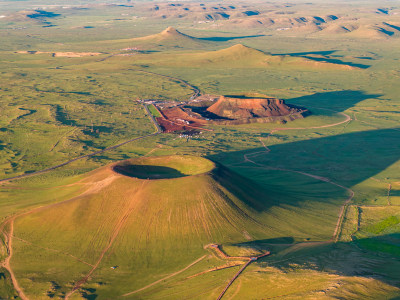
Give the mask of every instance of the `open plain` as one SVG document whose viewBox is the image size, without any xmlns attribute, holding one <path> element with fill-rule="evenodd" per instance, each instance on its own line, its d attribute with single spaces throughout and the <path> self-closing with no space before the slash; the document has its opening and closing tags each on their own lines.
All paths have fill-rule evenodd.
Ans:
<svg viewBox="0 0 400 300">
<path fill-rule="evenodd" d="M 368 299 L 400 299 L 400 58 L 400 4 L 396 1 L 252 1 L 217 1 L 35 0 L 18 1 L 8 0 L 0 3 L 0 299 Z"/>
</svg>

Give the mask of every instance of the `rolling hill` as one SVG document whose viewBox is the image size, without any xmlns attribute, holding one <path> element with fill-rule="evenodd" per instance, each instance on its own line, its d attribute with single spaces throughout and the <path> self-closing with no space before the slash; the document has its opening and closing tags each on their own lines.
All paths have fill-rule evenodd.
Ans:
<svg viewBox="0 0 400 300">
<path fill-rule="evenodd" d="M 198 39 L 185 34 L 172 27 L 169 27 L 159 33 L 143 37 L 141 37 L 133 39 L 133 41 L 153 42 L 154 43 L 171 42 L 169 43 L 176 42 L 189 42 L 187 43 L 196 42 L 200 42 Z"/>
<path fill-rule="evenodd" d="M 353 70 L 358 68 L 345 64 L 334 63 L 318 60 L 318 61 L 311 58 L 300 57 L 296 57 L 288 55 L 273 55 L 241 44 L 237 44 L 230 47 L 218 50 L 194 53 L 168 54 L 154 54 L 150 56 L 141 56 L 139 61 L 148 64 L 153 64 L 169 66 L 190 67 L 213 68 L 278 68 L 301 69 L 336 70 Z"/>
<path fill-rule="evenodd" d="M 116 49 L 126 47 L 138 47 L 142 49 L 149 49 L 153 48 L 170 49 L 180 48 L 189 49 L 201 49 L 213 43 L 209 41 L 199 39 L 183 33 L 179 31 L 173 27 L 167 27 L 166 29 L 158 33 L 146 36 L 128 39 L 112 40 L 105 41 L 98 43 L 91 43 L 97 48 L 100 44 L 103 48 L 106 44 L 111 50 L 111 46 L 114 50 Z"/>
<path fill-rule="evenodd" d="M 94 171 L 75 184 L 82 185 L 82 194 L 69 200 L 42 208 L 17 218 L 14 225 L 12 267 L 21 287 L 30 298 L 38 299 L 45 294 L 55 297 L 63 297 L 76 290 L 76 295 L 86 296 L 91 293 L 100 294 L 102 298 L 113 297 L 139 289 L 173 272 L 177 272 L 192 262 L 204 257 L 207 252 L 203 247 L 211 243 L 227 244 L 276 237 L 292 236 L 301 238 L 308 235 L 311 239 L 328 239 L 332 234 L 342 197 L 336 201 L 326 201 L 311 207 L 309 202 L 312 197 L 307 193 L 307 203 L 297 203 L 299 197 L 268 189 L 204 158 L 188 156 L 166 156 L 129 160 L 107 166 Z M 324 193 L 343 194 L 325 183 L 313 183 L 314 189 L 324 184 Z"/>
</svg>

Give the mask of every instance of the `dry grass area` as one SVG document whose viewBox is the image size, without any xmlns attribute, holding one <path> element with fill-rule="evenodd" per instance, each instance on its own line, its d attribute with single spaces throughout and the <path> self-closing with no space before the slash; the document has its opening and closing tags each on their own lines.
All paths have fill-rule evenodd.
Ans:
<svg viewBox="0 0 400 300">
<path fill-rule="evenodd" d="M 97 56 L 102 54 L 104 53 L 96 52 L 52 52 L 34 51 L 19 51 L 16 53 L 25 54 L 51 54 L 51 56 L 56 57 L 62 57 L 73 58 L 91 56 Z"/>
</svg>

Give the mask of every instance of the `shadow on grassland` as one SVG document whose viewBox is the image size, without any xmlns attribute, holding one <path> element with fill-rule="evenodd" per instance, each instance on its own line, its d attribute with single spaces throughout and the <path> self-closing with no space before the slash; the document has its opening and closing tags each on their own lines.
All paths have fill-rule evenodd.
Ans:
<svg viewBox="0 0 400 300">
<path fill-rule="evenodd" d="M 337 91 L 321 93 L 317 93 L 310 95 L 287 99 L 285 100 L 287 103 L 294 104 L 299 106 L 303 106 L 311 110 L 315 107 L 320 108 L 338 111 L 344 111 L 355 106 L 358 103 L 368 99 L 374 99 L 378 98 L 382 96 L 381 94 L 368 94 L 361 91 L 351 90 L 345 90 L 341 91 Z"/>
<path fill-rule="evenodd" d="M 381 281 L 392 286 L 400 287 L 400 274 L 398 270 L 400 266 L 400 233 L 358 239 L 356 239 L 352 242 L 322 243 L 309 242 L 291 243 L 293 239 L 289 237 L 278 239 L 257 240 L 255 241 L 235 244 L 231 245 L 240 248 L 249 248 L 261 250 L 272 250 L 272 255 L 261 260 L 260 264 L 265 266 L 278 268 L 285 272 L 296 272 L 297 268 L 304 269 L 315 270 L 321 272 L 343 276 L 360 277 L 373 279 Z M 400 291 L 384 299 L 397 299 L 400 295 Z M 342 293 L 340 288 L 336 291 Z M 363 293 L 361 289 L 359 292 Z"/>
<path fill-rule="evenodd" d="M 240 36 L 221 37 L 210 37 L 198 38 L 199 40 L 210 41 L 219 42 L 223 42 L 232 40 L 243 39 L 253 38 L 267 36 L 265 35 L 262 34 L 258 35 Z"/>
<path fill-rule="evenodd" d="M 289 143 L 285 143 L 268 146 L 269 152 L 263 147 L 248 150 L 232 152 L 224 152 L 208 157 L 212 160 L 229 166 L 233 171 L 237 172 L 255 182 L 271 195 L 287 194 L 280 203 L 276 203 L 264 198 L 260 199 L 257 205 L 248 204 L 258 211 L 266 211 L 273 205 L 299 205 L 312 192 L 324 186 L 329 187 L 327 183 L 293 171 L 302 172 L 328 178 L 333 181 L 348 187 L 352 187 L 381 172 L 399 160 L 400 156 L 400 140 L 398 132 L 392 129 L 382 129 L 369 131 L 355 132 L 332 136 Z M 303 193 L 305 197 L 297 197 L 289 194 L 292 186 L 297 186 L 297 193 Z M 234 192 L 229 181 L 220 180 L 221 184 L 227 184 L 226 188 Z M 284 178 L 273 179 L 277 172 L 273 170 L 279 170 L 281 175 L 286 174 Z M 244 163 L 244 154 L 260 166 L 248 162 Z M 312 201 L 326 201 L 317 197 Z M 303 179 L 308 181 L 300 183 Z M 253 153 L 259 154 L 252 156 Z"/>
<path fill-rule="evenodd" d="M 339 55 L 332 55 L 338 50 L 332 50 L 330 51 L 321 51 L 301 52 L 295 53 L 275 54 L 272 55 L 282 55 L 294 57 L 299 57 L 308 59 L 313 61 L 320 62 L 324 62 L 348 66 L 362 69 L 366 69 L 372 66 L 364 64 L 343 61 L 342 58 L 344 58 L 343 56 Z"/>
</svg>

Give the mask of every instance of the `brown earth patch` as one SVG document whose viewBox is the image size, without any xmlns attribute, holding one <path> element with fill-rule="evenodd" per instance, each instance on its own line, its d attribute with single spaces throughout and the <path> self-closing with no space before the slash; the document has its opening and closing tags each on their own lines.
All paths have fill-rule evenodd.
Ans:
<svg viewBox="0 0 400 300">
<path fill-rule="evenodd" d="M 156 119 L 165 132 L 203 130 L 209 130 L 202 127 L 209 124 L 223 125 L 232 125 L 252 123 L 284 123 L 307 116 L 310 112 L 305 108 L 292 105 L 286 104 L 284 100 L 270 97 L 223 96 L 217 98 L 208 96 L 204 98 L 201 96 L 187 103 L 165 108 L 161 110 L 157 108 L 162 116 Z"/>
<path fill-rule="evenodd" d="M 180 107 L 171 107 L 173 108 L 168 108 L 161 111 L 160 112 L 162 116 L 157 118 L 157 121 L 163 129 L 164 132 L 184 131 L 199 130 L 203 126 L 207 124 L 207 121 L 190 116 L 187 112 L 183 111 Z"/>
</svg>

